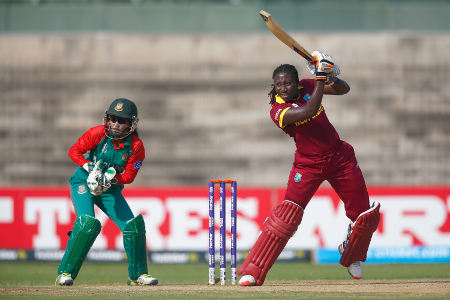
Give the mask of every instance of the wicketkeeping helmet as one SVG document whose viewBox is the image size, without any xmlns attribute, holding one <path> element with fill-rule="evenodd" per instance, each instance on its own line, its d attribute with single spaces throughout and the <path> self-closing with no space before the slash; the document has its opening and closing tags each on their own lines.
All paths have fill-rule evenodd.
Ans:
<svg viewBox="0 0 450 300">
<path fill-rule="evenodd" d="M 108 125 L 107 125 L 110 116 L 114 116 L 130 120 L 130 130 L 122 136 L 113 136 L 109 129 L 106 135 L 111 138 L 124 138 L 136 130 L 137 125 L 138 121 L 138 116 L 137 107 L 134 102 L 128 99 L 124 98 L 118 98 L 113 101 L 109 107 L 105 112 L 105 120 L 104 118 L 105 132 L 106 132 Z"/>
<path fill-rule="evenodd" d="M 137 108 L 134 102 L 128 99 L 124 98 L 118 98 L 113 101 L 109 107 L 106 113 L 109 115 L 111 115 L 131 120 L 137 118 L 138 112 L 137 113 Z"/>
</svg>

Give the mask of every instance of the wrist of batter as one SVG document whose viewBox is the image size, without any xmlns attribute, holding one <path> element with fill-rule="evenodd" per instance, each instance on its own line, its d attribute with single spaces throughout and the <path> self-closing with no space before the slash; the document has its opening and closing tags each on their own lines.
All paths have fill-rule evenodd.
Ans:
<svg viewBox="0 0 450 300">
<path fill-rule="evenodd" d="M 327 74 L 322 72 L 317 72 L 316 75 L 315 81 L 316 79 L 316 81 L 320 81 L 325 82 L 327 79 Z"/>
<path fill-rule="evenodd" d="M 340 82 L 340 79 L 336 77 L 331 77 L 329 82 L 328 84 L 329 86 L 333 86 L 335 84 Z"/>
</svg>

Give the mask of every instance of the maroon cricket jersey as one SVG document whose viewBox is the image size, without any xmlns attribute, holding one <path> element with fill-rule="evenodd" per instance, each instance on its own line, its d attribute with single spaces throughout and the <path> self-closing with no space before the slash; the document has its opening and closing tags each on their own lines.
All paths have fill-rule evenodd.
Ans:
<svg viewBox="0 0 450 300">
<path fill-rule="evenodd" d="M 311 79 L 302 79 L 299 84 L 299 96 L 297 100 L 293 102 L 286 102 L 278 95 L 276 95 L 276 101 L 274 102 L 270 111 L 270 115 L 275 124 L 287 134 L 294 138 L 297 148 L 295 157 L 297 162 L 299 156 L 316 156 L 325 155 L 334 150 L 340 141 L 340 137 L 335 129 L 328 119 L 322 104 L 314 117 L 286 126 L 282 126 L 283 118 L 286 111 L 294 107 L 300 107 L 306 105 L 309 100 L 314 89 L 315 80 Z"/>
</svg>

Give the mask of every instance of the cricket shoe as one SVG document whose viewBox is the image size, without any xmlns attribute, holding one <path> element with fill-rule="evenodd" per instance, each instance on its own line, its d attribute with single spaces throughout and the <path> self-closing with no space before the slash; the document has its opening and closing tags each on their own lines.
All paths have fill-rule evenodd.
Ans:
<svg viewBox="0 0 450 300">
<path fill-rule="evenodd" d="M 142 274 L 135 280 L 131 280 L 128 276 L 127 284 L 133 286 L 140 286 L 153 285 L 157 285 L 158 283 L 158 279 L 151 276 L 152 275 L 146 274 Z"/>
<path fill-rule="evenodd" d="M 360 261 L 355 261 L 347 267 L 348 273 L 355 279 L 361 279 L 362 277 L 362 269 Z M 342 244 L 341 243 L 338 247 L 339 254 L 340 254 L 341 256 L 344 251 L 344 245 Z"/>
<path fill-rule="evenodd" d="M 251 275 L 243 275 L 239 281 L 240 286 L 255 286 L 256 284 L 255 278 Z"/>
<path fill-rule="evenodd" d="M 73 278 L 72 278 L 70 273 L 63 273 L 57 276 L 55 283 L 55 286 L 59 285 L 60 286 L 69 286 L 73 285 Z"/>
</svg>

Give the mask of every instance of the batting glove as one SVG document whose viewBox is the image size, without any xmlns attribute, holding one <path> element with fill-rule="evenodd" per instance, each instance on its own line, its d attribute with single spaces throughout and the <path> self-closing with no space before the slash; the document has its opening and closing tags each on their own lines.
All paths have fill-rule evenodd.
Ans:
<svg viewBox="0 0 450 300">
<path fill-rule="evenodd" d="M 335 64 L 333 69 L 331 73 L 327 74 L 326 81 L 325 79 L 325 84 L 329 85 L 333 85 L 335 82 L 335 80 L 340 73 L 340 71 L 339 67 Z"/>
<path fill-rule="evenodd" d="M 311 73 L 316 75 L 316 80 L 322 81 L 326 81 L 328 76 L 333 72 L 334 68 L 334 63 L 333 59 L 330 55 L 323 53 L 319 51 L 313 51 L 311 55 L 315 58 L 315 62 L 307 62 L 307 66 Z M 340 72 L 339 68 L 336 68 L 336 72 Z"/>
</svg>

